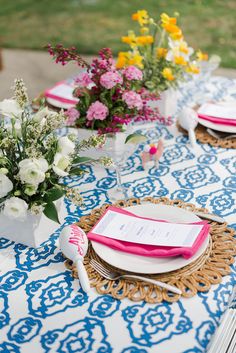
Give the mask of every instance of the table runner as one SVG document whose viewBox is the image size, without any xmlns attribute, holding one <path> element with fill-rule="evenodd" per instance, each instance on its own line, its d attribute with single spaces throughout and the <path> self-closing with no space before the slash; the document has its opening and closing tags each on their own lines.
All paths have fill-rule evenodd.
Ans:
<svg viewBox="0 0 236 353">
<path fill-rule="evenodd" d="M 157 353 L 203 353 L 221 318 L 227 304 L 231 301 L 233 290 L 236 286 L 236 267 L 234 266 L 230 275 L 225 277 L 220 285 L 213 286 L 208 293 L 201 293 L 190 299 L 185 298 L 176 303 L 169 304 L 164 302 L 156 305 L 150 305 L 144 302 L 134 303 L 128 300 L 116 300 L 107 295 L 99 296 L 94 290 L 87 296 L 81 289 L 77 280 L 73 280 L 69 271 L 64 268 L 64 260 L 56 245 L 60 228 L 51 239 L 37 250 L 27 248 L 4 239 L 0 239 L 0 259 L 1 263 L 0 282 L 0 352 L 31 352 L 74 352 Z M 194 203 L 197 207 L 205 207 L 225 218 L 231 227 L 236 228 L 235 214 L 236 210 L 236 159 L 235 150 L 212 147 L 198 144 L 195 151 L 191 150 L 186 138 L 174 127 L 158 126 L 146 133 L 151 140 L 155 140 L 162 136 L 166 144 L 165 150 L 158 168 L 153 167 L 147 171 L 142 171 L 140 153 L 141 147 L 137 149 L 134 155 L 128 160 L 123 173 L 123 180 L 129 188 L 129 197 L 163 196 Z M 78 221 L 81 216 L 88 214 L 93 209 L 108 201 L 106 190 L 115 186 L 114 171 L 85 166 L 84 169 L 89 172 L 82 177 L 77 177 L 72 180 L 66 178 L 65 182 L 73 186 L 80 186 L 86 206 L 81 210 L 65 199 L 65 224 Z M 210 98 L 221 100 L 224 96 L 230 99 L 236 98 L 236 81 L 213 77 L 201 91 Z M 184 104 L 191 104 L 200 88 L 194 86 L 192 90 L 182 89 L 179 94 L 179 108 Z"/>
</svg>

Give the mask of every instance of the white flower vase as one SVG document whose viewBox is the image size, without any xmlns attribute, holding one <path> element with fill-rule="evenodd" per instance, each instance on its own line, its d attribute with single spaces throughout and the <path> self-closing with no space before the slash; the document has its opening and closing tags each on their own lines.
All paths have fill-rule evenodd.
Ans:
<svg viewBox="0 0 236 353">
<path fill-rule="evenodd" d="M 0 215 L 0 237 L 8 239 L 17 243 L 20 243 L 27 246 L 35 248 L 39 247 L 43 242 L 49 239 L 50 235 L 52 235 L 60 226 L 59 224 L 51 220 L 43 214 L 39 215 L 32 215 L 28 210 L 26 219 L 23 221 L 10 219 L 1 212 Z M 57 208 L 59 216 L 60 221 L 62 221 L 60 218 L 60 212 L 63 198 L 62 198 L 54 202 Z"/>
<path fill-rule="evenodd" d="M 158 108 L 159 113 L 160 117 L 165 119 L 166 121 L 171 118 L 174 121 L 176 117 L 175 117 L 177 110 L 177 94 L 176 90 L 170 88 L 160 93 L 159 99 L 155 100 L 149 101 L 148 105 L 152 108 Z"/>
</svg>

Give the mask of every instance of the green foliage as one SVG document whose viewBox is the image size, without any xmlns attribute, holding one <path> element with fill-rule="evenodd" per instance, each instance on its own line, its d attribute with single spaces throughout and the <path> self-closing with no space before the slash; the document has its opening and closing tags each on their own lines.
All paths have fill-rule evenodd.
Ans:
<svg viewBox="0 0 236 353">
<path fill-rule="evenodd" d="M 128 28 L 132 27 L 131 13 L 144 8 L 156 18 L 162 11 L 172 14 L 177 10 L 181 16 L 181 25 L 188 41 L 196 50 L 200 46 L 203 51 L 212 54 L 216 54 L 222 57 L 222 66 L 236 68 L 236 37 L 235 24 L 236 2 L 231 0 L 202 0 L 184 1 L 170 0 L 166 1 L 160 0 L 134 0 L 130 1 L 124 0 L 98 0 L 94 1 L 78 0 L 59 0 L 55 1 L 42 0 L 38 1 L 32 0 L 22 0 L 12 1 L 0 0 L 0 9 L 1 19 L 0 24 L 1 46 L 13 48 L 40 49 L 49 42 L 61 42 L 68 46 L 75 45 L 82 54 L 96 54 L 101 47 L 111 47 L 114 52 L 126 50 L 126 46 L 120 42 L 120 38 Z"/>
</svg>

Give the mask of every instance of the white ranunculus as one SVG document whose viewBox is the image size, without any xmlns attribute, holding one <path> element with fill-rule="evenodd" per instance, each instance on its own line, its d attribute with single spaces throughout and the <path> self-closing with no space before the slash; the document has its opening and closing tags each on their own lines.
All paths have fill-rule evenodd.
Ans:
<svg viewBox="0 0 236 353">
<path fill-rule="evenodd" d="M 64 136 L 60 138 L 59 137 L 58 144 L 58 152 L 59 152 L 64 155 L 68 155 L 74 152 L 75 148 L 75 145 L 68 137 Z"/>
<path fill-rule="evenodd" d="M 27 159 L 20 161 L 19 166 L 20 167 L 19 174 L 21 182 L 35 186 L 37 186 L 42 182 L 45 180 L 45 173 L 48 168 L 48 165 L 46 160 L 42 158 L 40 159 Z"/>
<path fill-rule="evenodd" d="M 13 183 L 11 181 L 4 173 L 0 173 L 0 198 L 2 198 L 6 196 L 11 190 L 12 192 L 13 187 Z"/>
<path fill-rule="evenodd" d="M 25 190 L 24 188 L 24 193 L 29 196 L 31 196 L 35 194 L 37 190 L 37 186 L 33 185 L 26 185 Z"/>
<path fill-rule="evenodd" d="M 59 176 L 64 177 L 68 175 L 68 172 L 65 171 L 70 164 L 70 159 L 66 156 L 60 153 L 56 153 L 55 158 L 54 156 L 53 168 L 54 172 Z"/>
<path fill-rule="evenodd" d="M 0 112 L 5 116 L 10 117 L 13 115 L 17 117 L 18 117 L 22 114 L 23 110 L 22 109 L 17 102 L 13 99 L 5 99 L 1 102 L 0 103 Z"/>
<path fill-rule="evenodd" d="M 42 172 L 46 172 L 47 171 L 49 167 L 48 163 L 45 158 L 37 158 L 39 159 L 34 158 L 32 159 L 25 159 L 21 161 L 20 160 L 19 166 L 20 168 L 24 168 L 28 166 L 29 164 L 29 163 L 33 162 Z"/>
<path fill-rule="evenodd" d="M 18 220 L 23 221 L 26 219 L 28 206 L 26 202 L 23 200 L 17 197 L 11 197 L 5 201 L 4 206 L 3 214 L 9 218 L 13 220 Z"/>
</svg>

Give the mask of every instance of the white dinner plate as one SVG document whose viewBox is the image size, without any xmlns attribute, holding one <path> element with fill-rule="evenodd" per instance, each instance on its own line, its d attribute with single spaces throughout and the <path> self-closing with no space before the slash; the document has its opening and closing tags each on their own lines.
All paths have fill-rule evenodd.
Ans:
<svg viewBox="0 0 236 353">
<path fill-rule="evenodd" d="M 65 109 L 69 109 L 70 108 L 75 107 L 76 104 L 67 103 L 61 102 L 57 100 L 52 98 L 46 97 L 47 102 L 51 105 L 57 108 Z"/>
<path fill-rule="evenodd" d="M 92 245 L 95 251 L 103 260 L 112 265 L 123 270 L 134 272 L 150 274 L 159 273 L 163 273 L 179 269 L 189 264 L 194 261 L 203 254 L 207 247 L 209 242 L 209 235 L 195 254 L 190 259 L 186 259 L 181 256 L 157 258 L 158 257 L 150 257 L 135 255 L 115 250 L 92 240 Z M 145 204 L 143 205 L 138 205 L 125 208 L 125 210 L 132 212 L 136 215 L 156 219 L 161 219 L 173 222 L 189 223 L 201 221 L 201 219 L 194 214 L 190 212 L 180 208 L 172 206 L 153 204 Z"/>
<path fill-rule="evenodd" d="M 217 124 L 204 119 L 202 119 L 198 117 L 198 122 L 202 125 L 208 128 L 219 131 L 229 133 L 236 133 L 236 126 L 225 125 L 221 124 Z"/>
<path fill-rule="evenodd" d="M 204 119 L 198 118 L 200 124 L 208 128 L 219 131 L 229 133 L 236 133 L 236 126 L 233 126 L 221 124 L 217 124 Z M 236 104 L 236 102 L 235 101 L 231 102 L 231 101 L 228 102 L 224 101 L 220 101 L 222 102 L 217 102 L 217 104 L 224 106 L 235 108 Z"/>
</svg>

